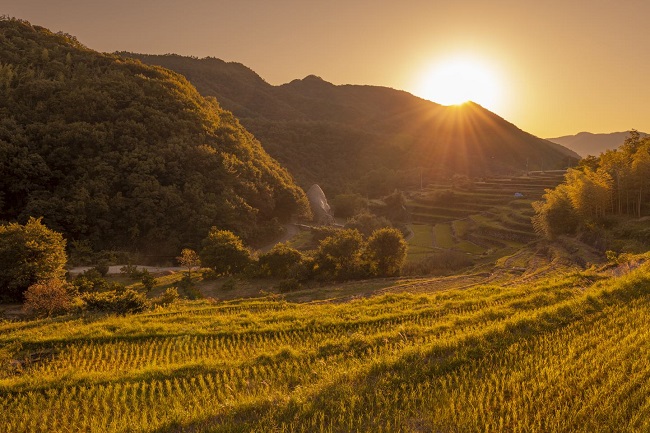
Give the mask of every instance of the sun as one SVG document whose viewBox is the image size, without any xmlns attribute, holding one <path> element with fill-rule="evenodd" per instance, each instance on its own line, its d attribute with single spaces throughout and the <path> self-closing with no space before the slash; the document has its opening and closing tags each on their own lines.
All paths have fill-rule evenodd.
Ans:
<svg viewBox="0 0 650 433">
<path fill-rule="evenodd" d="M 499 79 L 488 64 L 477 59 L 464 56 L 459 56 L 441 60 L 425 69 L 417 85 L 415 93 L 424 98 L 443 105 L 458 105 L 470 101 L 475 102 L 493 111 L 500 109 L 502 91 Z"/>
</svg>

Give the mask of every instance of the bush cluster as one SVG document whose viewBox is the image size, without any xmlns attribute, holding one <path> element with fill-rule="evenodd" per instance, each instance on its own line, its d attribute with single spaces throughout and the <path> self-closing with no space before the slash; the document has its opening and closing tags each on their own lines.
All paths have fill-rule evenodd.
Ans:
<svg viewBox="0 0 650 433">
<path fill-rule="evenodd" d="M 131 289 L 121 291 L 95 292 L 82 294 L 81 298 L 84 302 L 87 310 L 93 312 L 103 312 L 119 314 L 126 314 L 142 312 L 147 309 L 148 305 L 146 297 L 142 294 Z"/>
</svg>

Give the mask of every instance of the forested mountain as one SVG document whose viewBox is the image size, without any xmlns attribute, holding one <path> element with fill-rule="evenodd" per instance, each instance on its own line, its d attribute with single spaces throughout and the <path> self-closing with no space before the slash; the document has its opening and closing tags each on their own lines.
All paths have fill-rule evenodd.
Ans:
<svg viewBox="0 0 650 433">
<path fill-rule="evenodd" d="M 422 172 L 426 181 L 437 175 L 465 174 L 475 176 L 543 169 L 563 168 L 580 158 L 577 154 L 559 145 L 534 137 L 477 104 L 470 103 L 459 106 L 445 107 L 414 96 L 406 92 L 383 87 L 351 85 L 336 86 L 314 75 L 279 86 L 272 86 L 247 67 L 213 58 L 198 59 L 171 55 L 161 56 L 121 53 L 141 60 L 146 63 L 164 66 L 185 75 L 202 94 L 215 96 L 225 108 L 231 110 L 260 141 L 267 151 L 287 167 L 305 187 L 316 182 L 325 186 L 327 193 L 353 189 L 372 195 L 384 194 L 406 184 L 419 184 Z"/>
<path fill-rule="evenodd" d="M 99 53 L 85 47 L 69 34 L 57 34 L 17 19 L 1 19 L 0 24 L 0 197 L 0 220 L 25 222 L 29 216 L 44 217 L 43 222 L 52 229 L 63 232 L 68 240 L 86 242 L 95 249 L 121 247 L 146 249 L 161 254 L 176 254 L 184 246 L 196 246 L 213 225 L 234 231 L 243 237 L 258 239 L 293 213 L 308 211 L 306 197 L 286 170 L 268 155 L 253 136 L 243 128 L 234 116 L 220 107 L 214 98 L 204 98 L 179 74 L 130 59 Z"/>
<path fill-rule="evenodd" d="M 616 149 L 624 143 L 629 132 L 624 132 L 604 133 L 596 134 L 588 132 L 580 132 L 578 134 L 547 139 L 550 141 L 564 146 L 574 151 L 583 157 L 590 155 L 596 156 L 608 150 L 612 150 Z M 648 136 L 644 133 L 641 133 L 641 136 Z"/>
</svg>

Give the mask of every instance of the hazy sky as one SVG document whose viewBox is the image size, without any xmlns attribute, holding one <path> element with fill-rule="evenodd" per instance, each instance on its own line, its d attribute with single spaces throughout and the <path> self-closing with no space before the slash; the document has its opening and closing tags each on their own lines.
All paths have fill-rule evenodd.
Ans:
<svg viewBox="0 0 650 433">
<path fill-rule="evenodd" d="M 0 13 L 24 19 L 47 28 L 72 34 L 90 48 L 103 52 L 126 51 L 155 54 L 172 53 L 202 57 L 211 56 L 245 64 L 271 84 L 281 84 L 313 73 L 334 84 L 371 84 L 403 89 L 423 97 L 422 76 L 437 65 L 445 65 L 450 59 L 461 56 L 492 76 L 487 82 L 497 101 L 489 108 L 526 131 L 542 137 L 572 134 L 582 131 L 599 132 L 623 131 L 633 128 L 650 133 L 650 26 L 650 1 L 644 0 L 395 0 L 102 0 L 0 0 Z"/>
</svg>

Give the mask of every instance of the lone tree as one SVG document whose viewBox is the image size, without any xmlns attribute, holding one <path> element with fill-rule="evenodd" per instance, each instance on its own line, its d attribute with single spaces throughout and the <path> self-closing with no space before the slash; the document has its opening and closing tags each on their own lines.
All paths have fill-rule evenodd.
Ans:
<svg viewBox="0 0 650 433">
<path fill-rule="evenodd" d="M 194 250 L 188 248 L 182 250 L 181 255 L 177 259 L 181 266 L 188 268 L 188 278 L 192 279 L 191 278 L 191 272 L 192 268 L 201 266 L 201 261 L 199 256 Z"/>
<path fill-rule="evenodd" d="M 370 264 L 371 270 L 375 275 L 382 276 L 394 276 L 399 275 L 402 266 L 405 260 L 407 251 L 407 245 L 402 234 L 399 230 L 392 228 L 383 228 L 374 231 L 368 240 L 365 253 Z"/>
<path fill-rule="evenodd" d="M 65 274 L 66 257 L 65 248 L 66 243 L 61 234 L 49 229 L 41 223 L 41 219 L 30 218 L 26 224 L 11 223 L 0 226 L 0 298 L 2 297 L 17 301 L 21 301 L 27 288 L 38 282 L 54 279 L 62 279 Z"/>
<path fill-rule="evenodd" d="M 243 244 L 240 238 L 230 231 L 224 230 L 220 230 L 213 226 L 208 235 L 203 241 L 203 247 L 200 253 L 200 259 L 203 265 L 212 269 L 218 274 L 232 274 L 242 272 L 252 261 L 251 255 L 249 251 Z"/>
</svg>

